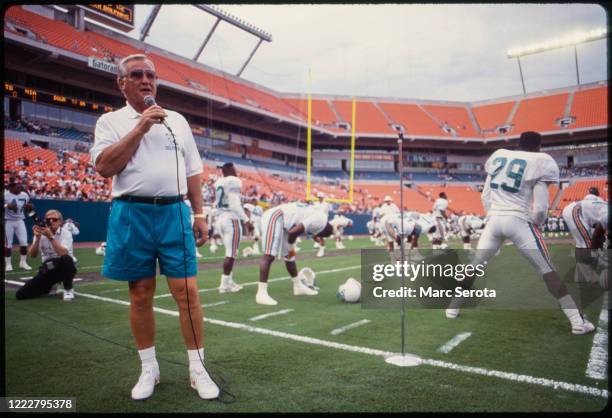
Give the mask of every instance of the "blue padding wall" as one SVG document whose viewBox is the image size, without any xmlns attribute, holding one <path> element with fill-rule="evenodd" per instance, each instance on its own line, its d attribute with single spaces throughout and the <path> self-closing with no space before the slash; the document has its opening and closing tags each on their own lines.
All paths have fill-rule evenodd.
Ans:
<svg viewBox="0 0 612 418">
<path fill-rule="evenodd" d="M 31 199 L 37 214 L 42 220 L 46 211 L 52 209 L 56 209 L 60 211 L 65 219 L 70 218 L 80 223 L 80 234 L 74 238 L 76 242 L 90 242 L 105 241 L 110 207 L 110 202 L 92 202 L 38 199 Z M 26 225 L 28 232 L 29 242 L 32 242 L 32 231 L 33 221 L 30 219 L 26 219 Z"/>
</svg>

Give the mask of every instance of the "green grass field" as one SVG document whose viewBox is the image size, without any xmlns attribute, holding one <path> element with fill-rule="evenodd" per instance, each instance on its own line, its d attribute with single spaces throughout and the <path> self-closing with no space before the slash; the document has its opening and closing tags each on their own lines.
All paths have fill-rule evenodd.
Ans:
<svg viewBox="0 0 612 418">
<path fill-rule="evenodd" d="M 127 312 L 127 284 L 106 279 L 75 283 L 76 300 L 64 303 L 60 295 L 16 302 L 14 286 L 6 286 L 5 307 L 7 396 L 74 397 L 79 412 L 287 412 L 548 411 L 600 411 L 607 406 L 608 381 L 589 378 L 585 374 L 595 335 L 571 336 L 569 324 L 560 310 L 523 310 L 465 309 L 455 321 L 446 319 L 441 309 L 409 309 L 406 314 L 406 350 L 426 360 L 420 366 L 403 368 L 385 363 L 386 354 L 400 352 L 400 311 L 393 309 L 362 309 L 360 305 L 338 302 L 335 291 L 349 277 L 360 278 L 360 256 L 331 250 L 326 257 L 303 260 L 306 254 L 314 255 L 311 241 L 304 241 L 298 254 L 298 268 L 309 266 L 316 272 L 320 295 L 295 297 L 283 263 L 274 262 L 268 293 L 280 302 L 276 307 L 254 304 L 259 265 L 236 266 L 233 279 L 247 286 L 237 294 L 220 294 L 216 291 L 221 271 L 208 265 L 222 261 L 222 255 L 200 250 L 206 258 L 200 264 L 199 282 L 205 315 L 206 364 L 216 377 L 223 379 L 225 390 L 235 397 L 233 402 L 202 401 L 188 383 L 187 357 L 178 325 L 177 308 L 162 277 L 158 282 L 155 306 L 163 310 L 156 313 L 156 348 L 162 379 L 149 401 L 133 402 L 129 393 L 139 374 L 140 364 L 129 328 Z M 518 280 L 531 266 L 511 247 L 504 247 L 499 268 L 508 270 L 508 280 Z M 93 248 L 78 249 L 79 274 L 99 272 L 104 258 L 95 255 Z M 471 336 L 445 355 L 439 348 L 460 333 L 471 332 Z M 348 249 L 372 247 L 367 237 L 345 242 Z M 586 310 L 590 320 L 597 325 L 601 303 Z M 550 246 L 552 253 L 570 252 L 570 245 L 559 244 Z M 18 281 L 21 276 L 33 275 L 18 271 L 6 274 L 6 279 Z M 331 332 L 362 320 L 370 321 L 338 333 Z M 291 311 L 257 320 L 251 318 L 284 310 Z M 539 292 L 549 298 L 543 283 Z"/>
</svg>

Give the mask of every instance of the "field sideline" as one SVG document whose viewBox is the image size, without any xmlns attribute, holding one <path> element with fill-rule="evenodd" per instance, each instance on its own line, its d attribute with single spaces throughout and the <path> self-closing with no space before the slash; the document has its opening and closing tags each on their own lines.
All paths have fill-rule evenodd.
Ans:
<svg viewBox="0 0 612 418">
<path fill-rule="evenodd" d="M 77 300 L 65 304 L 58 295 L 17 302 L 14 298 L 15 285 L 6 285 L 6 396 L 76 396 L 78 412 L 373 412 L 452 411 L 600 411 L 608 404 L 607 376 L 586 376 L 594 340 L 607 339 L 607 321 L 600 321 L 599 335 L 571 336 L 568 323 L 560 310 L 465 310 L 457 320 L 446 320 L 442 311 L 431 309 L 407 310 L 407 351 L 425 359 L 421 366 L 403 369 L 384 362 L 384 357 L 400 350 L 400 318 L 397 310 L 364 310 L 359 305 L 343 304 L 335 298 L 336 289 L 349 277 L 360 278 L 358 248 L 372 247 L 367 237 L 346 241 L 347 251 L 330 250 L 325 258 L 314 258 L 311 241 L 304 242 L 298 257 L 298 268 L 309 266 L 316 272 L 320 295 L 294 298 L 283 262 L 273 263 L 269 294 L 280 302 L 276 307 L 254 304 L 258 266 L 255 261 L 235 267 L 234 280 L 247 286 L 238 294 L 218 294 L 220 270 L 216 267 L 223 256 L 200 249 L 206 258 L 200 265 L 199 281 L 205 314 L 206 363 L 216 376 L 225 380 L 224 388 L 236 398 L 230 403 L 201 401 L 188 384 L 186 355 L 178 327 L 177 309 L 162 278 L 156 290 L 157 350 L 162 382 L 147 402 L 133 402 L 128 395 L 139 374 L 139 360 L 135 352 L 127 318 L 127 285 L 109 280 L 95 280 L 103 260 L 90 248 L 77 249 L 79 273 L 86 280 L 76 283 Z M 513 280 L 520 280 L 521 270 L 532 268 L 510 247 L 503 247 L 500 268 L 513 268 Z M 586 310 L 592 322 L 607 318 L 600 304 Z M 6 274 L 6 279 L 18 283 L 26 274 L 19 271 Z M 550 246 L 552 253 L 570 251 L 570 245 L 558 244 Z M 542 283 L 542 297 L 549 297 Z"/>
</svg>

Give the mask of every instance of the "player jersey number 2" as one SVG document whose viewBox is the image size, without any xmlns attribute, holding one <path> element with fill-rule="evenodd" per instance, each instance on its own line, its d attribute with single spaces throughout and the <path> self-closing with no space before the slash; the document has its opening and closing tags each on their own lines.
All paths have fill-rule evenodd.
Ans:
<svg viewBox="0 0 612 418">
<path fill-rule="evenodd" d="M 508 159 L 504 157 L 498 157 L 493 160 L 492 164 L 496 167 L 491 176 L 491 180 L 490 187 L 493 189 L 498 189 L 501 185 L 501 189 L 510 193 L 517 193 L 519 192 L 523 177 L 527 163 L 524 159 L 512 159 L 508 164 Z M 505 180 L 498 184 L 494 182 L 495 178 L 505 169 L 504 175 L 511 183 L 509 185 Z"/>
<path fill-rule="evenodd" d="M 223 187 L 220 186 L 216 188 L 217 205 L 215 206 L 218 208 L 226 208 L 229 206 L 228 205 L 223 203 L 224 194 L 224 190 Z"/>
</svg>

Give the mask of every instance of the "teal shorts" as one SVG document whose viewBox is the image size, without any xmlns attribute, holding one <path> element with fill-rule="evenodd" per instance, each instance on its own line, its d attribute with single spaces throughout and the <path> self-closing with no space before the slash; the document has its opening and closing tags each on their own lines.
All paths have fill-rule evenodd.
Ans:
<svg viewBox="0 0 612 418">
<path fill-rule="evenodd" d="M 195 254 L 195 240 L 190 221 L 190 209 L 183 201 L 171 204 L 161 205 L 113 200 L 108 225 L 106 248 L 102 275 L 111 279 L 125 281 L 134 281 L 156 276 L 156 261 L 159 261 L 160 273 L 170 278 L 181 278 L 197 276 L 197 260 Z"/>
</svg>

